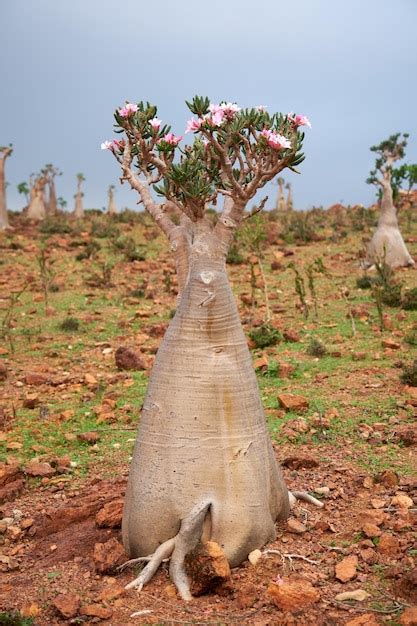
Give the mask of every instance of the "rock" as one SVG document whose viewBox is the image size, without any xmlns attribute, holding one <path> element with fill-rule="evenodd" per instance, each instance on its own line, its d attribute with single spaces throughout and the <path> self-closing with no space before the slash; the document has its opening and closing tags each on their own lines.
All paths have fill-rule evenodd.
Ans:
<svg viewBox="0 0 417 626">
<path fill-rule="evenodd" d="M 401 344 L 391 339 L 383 339 L 381 343 L 384 348 L 387 348 L 391 350 L 397 350 L 401 348 Z"/>
<path fill-rule="evenodd" d="M 335 575 L 337 579 L 343 583 L 353 579 L 356 575 L 356 570 L 358 563 L 358 559 L 356 555 L 349 555 L 341 561 L 336 564 L 335 571 Z"/>
<path fill-rule="evenodd" d="M 309 581 L 300 578 L 295 580 L 281 580 L 278 582 L 270 582 L 267 592 L 271 602 L 284 611 L 298 611 L 303 608 L 311 605 L 319 601 L 320 597 L 319 591 L 313 587 Z"/>
<path fill-rule="evenodd" d="M 89 431 L 87 432 L 79 433 L 77 436 L 78 439 L 92 445 L 96 443 L 100 440 L 100 436 L 97 432 L 93 431 Z"/>
<path fill-rule="evenodd" d="M 368 564 L 371 565 L 376 564 L 378 561 L 378 556 L 375 550 L 369 547 L 368 548 L 361 550 L 360 553 L 361 558 Z"/>
<path fill-rule="evenodd" d="M 397 486 L 399 482 L 398 474 L 392 470 L 385 470 L 379 474 L 375 477 L 376 481 L 383 484 L 387 488 L 392 488 Z"/>
<path fill-rule="evenodd" d="M 413 500 L 408 496 L 404 494 L 399 494 L 395 496 L 394 496 L 391 501 L 391 505 L 396 506 L 403 509 L 407 509 L 413 506 Z"/>
<path fill-rule="evenodd" d="M 298 520 L 294 518 L 290 518 L 287 522 L 287 530 L 292 533 L 298 534 L 302 534 L 307 531 L 307 527 Z"/>
<path fill-rule="evenodd" d="M 24 380 L 27 385 L 36 386 L 40 386 L 46 384 L 48 384 L 49 380 L 48 376 L 44 374 L 40 373 L 28 373 L 27 375 L 26 373 Z"/>
<path fill-rule="evenodd" d="M 305 397 L 288 393 L 284 393 L 277 396 L 277 398 L 280 405 L 286 410 L 292 410 L 296 411 L 306 409 L 309 405 L 309 401 Z"/>
<path fill-rule="evenodd" d="M 401 626 L 417 626 L 417 606 L 413 606 L 415 607 L 407 607 L 403 613 L 401 615 L 398 621 Z"/>
<path fill-rule="evenodd" d="M 377 525 L 370 523 L 364 523 L 362 527 L 362 530 L 366 537 L 370 538 L 379 537 L 382 533 L 382 532 Z"/>
<path fill-rule="evenodd" d="M 287 378 L 291 376 L 295 371 L 296 370 L 295 366 L 288 363 L 282 362 L 279 363 L 278 374 L 279 378 Z"/>
<path fill-rule="evenodd" d="M 46 462 L 30 461 L 24 468 L 25 473 L 31 476 L 38 477 L 36 476 L 44 477 L 48 477 L 54 475 L 56 471 L 50 464 Z"/>
<path fill-rule="evenodd" d="M 9 525 L 11 526 L 8 526 L 6 531 L 6 535 L 11 541 L 15 541 L 19 540 L 22 535 L 22 531 L 19 527 L 14 525 Z"/>
<path fill-rule="evenodd" d="M 78 613 L 80 606 L 80 599 L 78 595 L 74 593 L 59 594 L 52 602 L 52 604 L 57 611 L 61 617 L 68 619 L 75 617 Z"/>
<path fill-rule="evenodd" d="M 23 401 L 23 406 L 24 408 L 33 409 L 40 405 L 40 399 L 38 395 L 36 394 L 27 394 Z"/>
<path fill-rule="evenodd" d="M 367 354 L 366 352 L 362 352 L 358 351 L 352 353 L 352 360 L 357 361 L 361 360 L 365 360 L 367 356 Z"/>
<path fill-rule="evenodd" d="M 235 597 L 238 608 L 242 610 L 250 608 L 255 604 L 259 597 L 259 593 L 256 587 L 253 583 L 249 582 L 239 587 Z"/>
<path fill-rule="evenodd" d="M 123 510 L 123 499 L 118 499 L 113 501 L 106 503 L 103 508 L 98 511 L 95 519 L 97 526 L 107 528 L 120 528 L 121 526 Z"/>
<path fill-rule="evenodd" d="M 251 564 L 251 565 L 256 566 L 259 561 L 262 557 L 262 553 L 259 549 L 255 549 L 248 555 L 248 559 Z"/>
<path fill-rule="evenodd" d="M 115 355 L 115 359 L 116 367 L 120 370 L 126 370 L 131 371 L 144 370 L 146 369 L 146 365 L 141 355 L 130 348 L 122 346 L 116 350 Z"/>
<path fill-rule="evenodd" d="M 93 558 L 96 571 L 102 574 L 105 573 L 110 573 L 116 569 L 120 565 L 121 565 L 126 558 L 125 552 L 123 547 L 115 537 L 104 543 L 96 543 L 94 547 Z"/>
<path fill-rule="evenodd" d="M 97 380 L 92 374 L 86 373 L 84 377 L 84 381 L 87 385 L 92 386 L 99 384 Z"/>
<path fill-rule="evenodd" d="M 379 552 L 385 555 L 394 557 L 398 554 L 400 550 L 400 546 L 399 541 L 395 536 L 388 533 L 383 533 L 379 539 L 379 542 L 377 548 Z"/>
<path fill-rule="evenodd" d="M 387 518 L 387 516 L 385 512 L 379 509 L 366 509 L 361 516 L 361 521 L 362 525 L 366 523 L 375 524 L 373 525 L 379 526 L 385 522 Z"/>
<path fill-rule="evenodd" d="M 291 469 L 299 469 L 304 468 L 308 469 L 318 467 L 320 463 L 315 459 L 311 457 L 303 457 L 291 456 L 293 457 L 288 457 L 283 460 L 281 464 L 282 466 L 287 467 Z"/>
<path fill-rule="evenodd" d="M 193 596 L 199 596 L 209 592 L 225 582 L 229 581 L 231 573 L 229 564 L 223 551 L 217 543 L 209 541 L 207 542 L 199 543 L 195 549 L 188 553 L 185 559 L 185 569 L 190 581 L 190 588 Z"/>
<path fill-rule="evenodd" d="M 417 444 L 417 424 L 403 424 L 395 427 L 394 432 L 394 440 L 402 443 L 407 447 L 412 446 Z"/>
<path fill-rule="evenodd" d="M 108 602 L 120 597 L 126 593 L 126 589 L 122 586 L 118 584 L 111 584 L 101 591 L 98 597 L 100 601 Z"/>
<path fill-rule="evenodd" d="M 4 502 L 13 500 L 23 489 L 25 485 L 24 479 L 19 479 L 12 482 L 8 483 L 3 487 L 0 487 L 0 504 L 3 504 Z"/>
<path fill-rule="evenodd" d="M 374 613 L 365 613 L 360 615 L 345 623 L 345 626 L 379 626 L 379 622 L 376 619 Z"/>
<path fill-rule="evenodd" d="M 386 505 L 386 501 L 382 499 L 376 498 L 371 499 L 372 508 L 379 509 L 384 508 Z"/>
<path fill-rule="evenodd" d="M 283 330 L 283 337 L 285 341 L 290 342 L 299 342 L 300 340 L 300 334 L 295 330 L 293 329 Z"/>
<path fill-rule="evenodd" d="M 371 597 L 371 595 L 365 591 L 361 589 L 356 589 L 358 590 L 354 590 L 340 593 L 335 596 L 335 600 L 342 602 L 348 600 L 353 600 L 361 602 Z"/>
<path fill-rule="evenodd" d="M 90 605 L 85 605 L 81 607 L 80 614 L 91 617 L 96 617 L 100 619 L 108 619 L 113 615 L 113 610 L 109 607 L 104 607 L 98 604 L 92 604 Z"/>
</svg>

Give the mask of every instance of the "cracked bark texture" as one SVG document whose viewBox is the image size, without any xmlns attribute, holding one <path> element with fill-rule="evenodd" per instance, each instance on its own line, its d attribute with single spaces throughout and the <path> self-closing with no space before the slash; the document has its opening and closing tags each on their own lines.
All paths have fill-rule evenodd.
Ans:
<svg viewBox="0 0 417 626">
<path fill-rule="evenodd" d="M 208 506 L 203 525 L 202 539 L 217 542 L 223 549 L 232 567 L 242 562 L 252 550 L 259 548 L 275 537 L 274 521 L 288 516 L 289 504 L 288 493 L 276 461 L 268 432 L 251 358 L 227 275 L 225 261 L 229 236 L 220 229 L 211 231 L 202 223 L 197 223 L 192 236 L 184 236 L 184 228 L 175 228 L 170 237 L 176 257 L 182 291 L 176 313 L 166 333 L 156 358 L 142 412 L 127 488 L 122 529 L 125 548 L 132 558 L 153 554 L 160 545 L 177 536 L 183 520 L 196 508 Z"/>
</svg>

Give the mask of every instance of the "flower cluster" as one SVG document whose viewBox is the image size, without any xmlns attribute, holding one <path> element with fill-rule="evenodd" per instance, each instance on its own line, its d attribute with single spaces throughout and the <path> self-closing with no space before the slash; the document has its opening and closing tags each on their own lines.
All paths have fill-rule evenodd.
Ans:
<svg viewBox="0 0 417 626">
<path fill-rule="evenodd" d="M 263 129 L 260 134 L 264 137 L 267 142 L 269 146 L 277 150 L 281 150 L 291 148 L 291 142 L 286 138 L 278 133 L 272 131 L 268 129 Z"/>
<path fill-rule="evenodd" d="M 126 118 L 130 117 L 136 113 L 138 109 L 138 106 L 134 104 L 130 103 L 126 103 L 126 105 L 120 109 L 119 110 L 118 112 L 121 117 Z"/>
<path fill-rule="evenodd" d="M 210 104 L 209 109 L 210 112 L 202 117 L 190 119 L 187 123 L 186 133 L 199 131 L 204 123 L 211 127 L 216 127 L 221 126 L 223 122 L 232 120 L 234 117 L 241 109 L 234 103 Z"/>
<path fill-rule="evenodd" d="M 165 136 L 160 139 L 156 144 L 164 148 L 167 143 L 170 146 L 174 147 L 178 146 L 178 145 L 183 138 L 183 136 L 176 136 L 172 133 L 167 133 Z"/>
<path fill-rule="evenodd" d="M 308 117 L 301 115 L 294 115 L 293 113 L 289 113 L 287 117 L 292 123 L 295 128 L 299 127 L 300 126 L 306 126 L 310 128 L 311 128 L 311 124 L 308 118 Z"/>
<path fill-rule="evenodd" d="M 158 131 L 161 125 L 161 120 L 156 117 L 155 117 L 148 121 L 150 125 L 154 131 Z"/>
</svg>

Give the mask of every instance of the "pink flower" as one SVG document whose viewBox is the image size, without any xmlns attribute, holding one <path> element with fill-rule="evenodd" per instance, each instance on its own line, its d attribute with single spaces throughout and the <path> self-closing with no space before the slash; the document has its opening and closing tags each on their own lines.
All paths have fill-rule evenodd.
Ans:
<svg viewBox="0 0 417 626">
<path fill-rule="evenodd" d="M 300 126 L 307 126 L 311 129 L 311 124 L 308 118 L 308 117 L 301 115 L 294 115 L 293 113 L 289 113 L 287 117 L 293 124 L 296 128 Z"/>
<path fill-rule="evenodd" d="M 112 142 L 111 142 L 107 140 L 102 143 L 101 144 L 101 149 L 104 150 L 110 150 L 112 147 Z"/>
<path fill-rule="evenodd" d="M 176 136 L 172 133 L 167 133 L 163 138 L 158 141 L 158 145 L 162 142 L 164 142 L 172 146 L 176 147 L 183 138 L 183 136 Z"/>
<path fill-rule="evenodd" d="M 201 118 L 191 118 L 191 119 L 187 121 L 186 133 L 191 132 L 195 132 L 199 130 L 205 119 Z"/>
<path fill-rule="evenodd" d="M 232 103 L 228 102 L 230 103 L 223 103 L 220 105 L 221 109 L 224 113 L 228 119 L 232 119 L 241 109 L 242 108 L 238 107 L 236 103 Z"/>
<path fill-rule="evenodd" d="M 131 103 L 127 103 L 125 106 L 120 109 L 119 110 L 119 115 L 124 118 L 130 117 L 131 116 L 135 113 L 136 113 L 138 109 L 137 105 Z"/>
<path fill-rule="evenodd" d="M 265 112 L 267 108 L 267 106 L 265 105 L 258 105 L 256 108 L 257 111 L 260 112 Z"/>
<path fill-rule="evenodd" d="M 222 122 L 225 116 L 230 121 L 241 109 L 234 103 L 224 103 L 224 102 L 219 105 L 214 104 L 210 104 L 209 109 L 212 115 L 213 125 L 219 126 Z"/>
<path fill-rule="evenodd" d="M 126 145 L 126 140 L 124 139 L 120 139 L 122 140 L 114 140 L 113 143 L 114 147 L 118 148 L 120 150 L 124 150 L 124 149 Z"/>
<path fill-rule="evenodd" d="M 291 144 L 289 140 L 283 136 L 268 129 L 263 129 L 260 134 L 265 138 L 269 146 L 277 150 L 288 149 L 286 148 L 291 148 Z"/>
<path fill-rule="evenodd" d="M 161 125 L 161 120 L 156 117 L 152 118 L 154 119 L 149 120 L 149 123 L 153 130 L 155 131 L 159 130 L 159 129 Z"/>
</svg>

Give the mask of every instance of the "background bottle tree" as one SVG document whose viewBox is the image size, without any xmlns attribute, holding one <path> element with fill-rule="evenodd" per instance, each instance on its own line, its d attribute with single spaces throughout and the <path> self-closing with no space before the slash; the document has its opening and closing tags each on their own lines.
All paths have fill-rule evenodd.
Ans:
<svg viewBox="0 0 417 626">
<path fill-rule="evenodd" d="M 4 229 L 9 227 L 9 222 L 7 208 L 6 193 L 5 170 L 5 165 L 6 159 L 13 153 L 13 148 L 11 144 L 8 146 L 0 146 L 0 229 Z"/>
<path fill-rule="evenodd" d="M 45 196 L 45 188 L 47 183 L 47 179 L 41 172 L 40 174 L 31 176 L 30 200 L 27 212 L 27 218 L 38 221 L 45 219 L 46 215 Z"/>
<path fill-rule="evenodd" d="M 278 177 L 277 182 L 278 187 L 278 191 L 276 205 L 276 209 L 279 211 L 284 211 L 286 207 L 286 205 L 284 193 L 284 188 L 285 182 L 284 178 L 280 177 Z"/>
<path fill-rule="evenodd" d="M 110 214 L 116 214 L 117 212 L 117 208 L 114 197 L 115 187 L 114 185 L 110 185 L 108 189 L 108 204 L 107 213 Z"/>
<path fill-rule="evenodd" d="M 383 260 L 391 268 L 413 265 L 414 261 L 408 251 L 405 244 L 399 228 L 396 208 L 394 202 L 394 190 L 398 190 L 400 182 L 399 169 L 394 170 L 393 166 L 395 162 L 404 158 L 408 134 L 397 133 L 370 149 L 378 155 L 375 163 L 375 167 L 371 172 L 366 182 L 377 186 L 380 199 L 380 215 L 377 228 L 368 247 L 367 254 L 367 261 L 369 265 Z"/>
<path fill-rule="evenodd" d="M 24 195 L 26 202 L 26 208 L 28 207 L 29 203 L 30 188 L 27 182 L 23 181 L 17 185 L 17 189 L 18 193 Z"/>
<path fill-rule="evenodd" d="M 147 566 L 130 586 L 142 587 L 152 576 L 163 559 L 170 557 L 170 575 L 184 600 L 191 597 L 183 559 L 200 541 L 212 540 L 222 547 L 231 565 L 236 567 L 251 552 L 275 536 L 274 522 L 288 515 L 289 497 L 272 448 L 250 355 L 226 272 L 226 256 L 236 231 L 242 223 L 246 206 L 260 189 L 286 168 L 294 169 L 304 158 L 301 149 L 304 136 L 299 127 L 309 121 L 302 116 L 265 113 L 263 107 L 242 110 L 233 103 L 210 104 L 207 98 L 196 97 L 187 105 L 195 117 L 188 121 L 186 131 L 196 135 L 193 144 L 180 148 L 181 139 L 157 118 L 157 108 L 149 103 L 127 104 L 115 113 L 116 131 L 124 135 L 117 140 L 104 142 L 101 148 L 110 150 L 122 168 L 122 179 L 138 192 L 140 200 L 169 240 L 178 273 L 179 296 L 177 309 L 159 349 L 144 402 L 126 495 L 122 531 L 125 548 L 132 557 L 149 557 Z M 206 211 L 215 204 L 224 196 L 224 203 L 215 223 Z M 158 203 L 152 190 L 162 198 Z"/>
<path fill-rule="evenodd" d="M 286 206 L 286 210 L 288 211 L 292 211 L 293 209 L 293 205 L 292 188 L 291 183 L 286 183 L 285 187 L 287 191 Z"/>
<path fill-rule="evenodd" d="M 74 215 L 77 219 L 81 219 L 84 217 L 84 213 L 83 198 L 84 194 L 81 188 L 82 184 L 85 180 L 85 176 L 81 173 L 76 174 L 77 180 L 77 191 L 75 195 L 75 202 Z"/>
<path fill-rule="evenodd" d="M 62 172 L 56 167 L 51 164 L 46 164 L 41 173 L 45 177 L 46 181 L 46 186 L 48 193 L 45 203 L 46 212 L 48 216 L 53 216 L 57 214 L 58 210 L 57 198 L 56 191 L 55 180 L 56 176 L 61 176 Z"/>
</svg>

